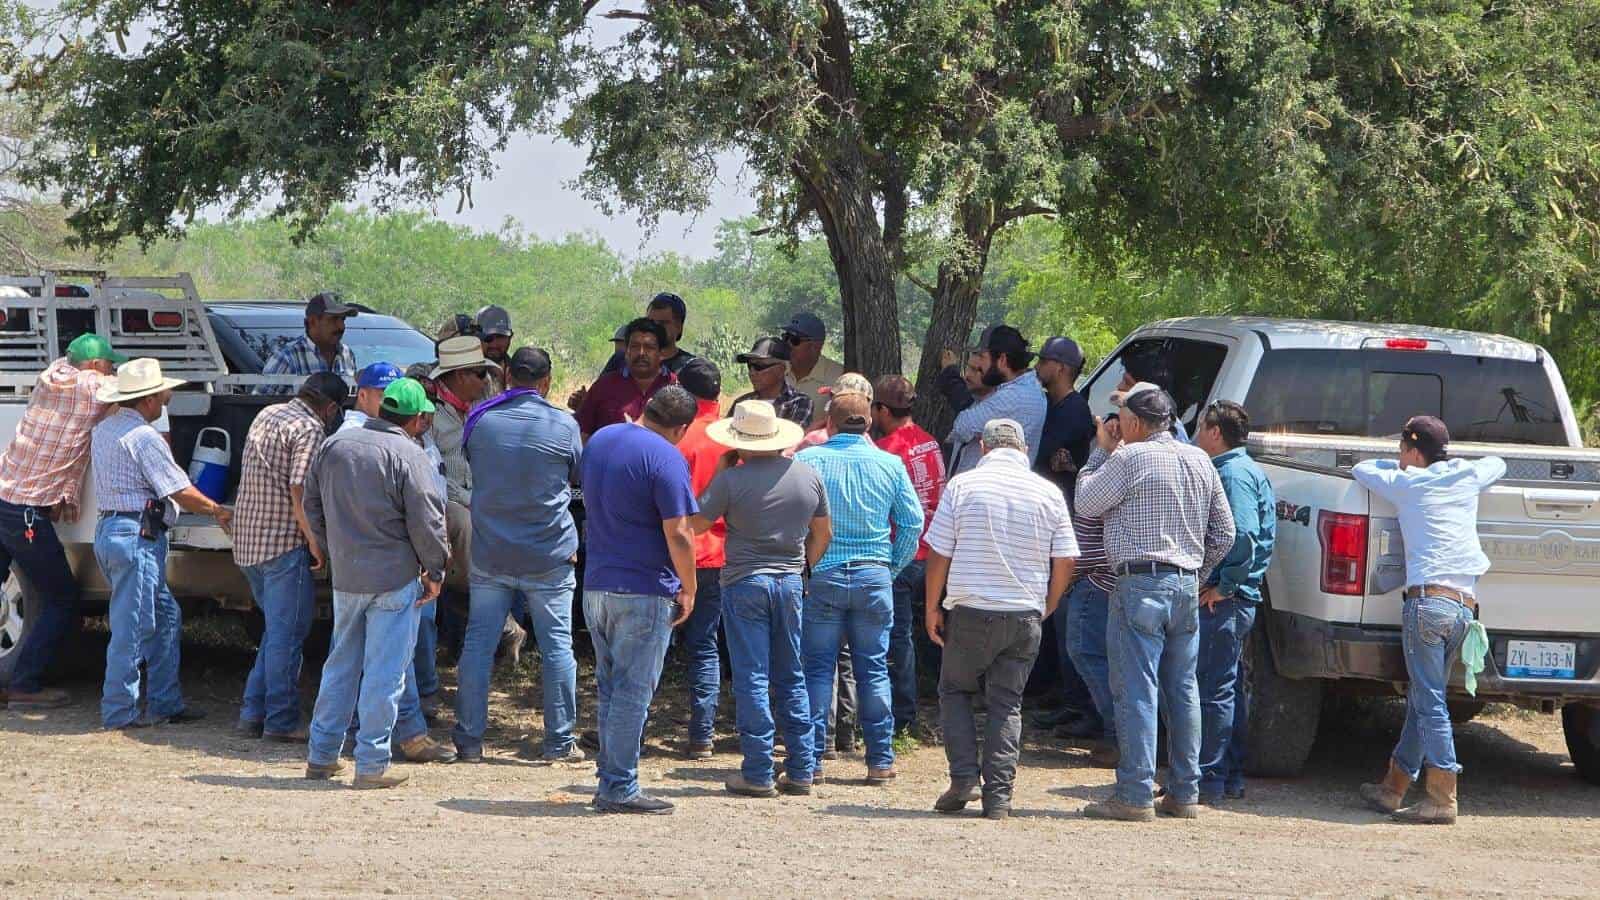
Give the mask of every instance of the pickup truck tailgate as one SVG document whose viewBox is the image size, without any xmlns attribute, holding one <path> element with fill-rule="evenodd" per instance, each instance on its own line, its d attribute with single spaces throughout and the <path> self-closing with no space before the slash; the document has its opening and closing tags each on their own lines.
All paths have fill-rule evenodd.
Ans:
<svg viewBox="0 0 1600 900">
<path fill-rule="evenodd" d="M 224 531 L 214 518 L 190 513 L 181 513 L 177 521 L 169 530 L 168 539 L 172 549 L 232 550 L 231 537 Z"/>
</svg>

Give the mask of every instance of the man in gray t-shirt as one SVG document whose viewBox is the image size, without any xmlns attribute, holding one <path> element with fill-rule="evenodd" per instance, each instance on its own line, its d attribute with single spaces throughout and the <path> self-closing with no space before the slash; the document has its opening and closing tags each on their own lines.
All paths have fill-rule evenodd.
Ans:
<svg viewBox="0 0 1600 900">
<path fill-rule="evenodd" d="M 800 426 L 778 417 L 770 401 L 748 400 L 736 405 L 732 417 L 708 425 L 706 436 L 731 450 L 699 500 L 700 511 L 692 520 L 697 533 L 707 531 L 721 518 L 727 523 L 726 558 L 721 574 L 723 618 L 734 679 L 733 690 L 744 761 L 740 773 L 727 780 L 727 790 L 743 796 L 768 797 L 776 793 L 807 794 L 811 792 L 813 752 L 809 704 L 800 658 L 802 571 L 821 557 L 832 537 L 827 498 L 818 473 L 806 464 L 781 455 L 804 437 Z M 774 703 L 788 753 L 784 774 L 773 782 Z"/>
</svg>

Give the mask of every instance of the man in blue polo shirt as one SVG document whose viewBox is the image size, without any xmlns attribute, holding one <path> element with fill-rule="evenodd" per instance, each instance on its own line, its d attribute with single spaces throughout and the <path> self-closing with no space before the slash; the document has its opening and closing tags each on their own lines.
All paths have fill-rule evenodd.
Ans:
<svg viewBox="0 0 1600 900">
<path fill-rule="evenodd" d="M 688 618 L 693 609 L 697 586 L 691 516 L 698 512 L 687 463 L 676 447 L 697 414 L 695 397 L 675 384 L 661 387 L 650 399 L 637 423 L 624 422 L 599 429 L 587 443 L 580 469 L 585 492 L 588 550 L 585 562 L 584 613 L 596 653 L 597 718 L 599 735 L 598 788 L 592 805 L 601 813 L 671 813 L 672 803 L 643 794 L 637 780 L 640 741 L 648 709 L 658 682 L 671 629 Z"/>
<path fill-rule="evenodd" d="M 570 512 L 571 485 L 578 475 L 581 446 L 576 420 L 547 401 L 552 364 L 545 350 L 524 346 L 508 359 L 508 390 L 476 406 L 463 425 L 463 446 L 477 485 L 494 484 L 494 490 L 476 492 L 471 510 L 472 522 L 470 613 L 458 670 L 457 721 L 453 735 L 460 760 L 481 761 L 492 663 L 508 612 L 522 605 L 532 622 L 540 651 L 545 731 L 542 756 L 549 762 L 580 762 L 586 757 L 576 746 L 573 730 L 577 715 L 576 664 L 572 648 L 571 606 L 575 586 L 574 561 L 578 546 L 577 530 Z"/>
</svg>

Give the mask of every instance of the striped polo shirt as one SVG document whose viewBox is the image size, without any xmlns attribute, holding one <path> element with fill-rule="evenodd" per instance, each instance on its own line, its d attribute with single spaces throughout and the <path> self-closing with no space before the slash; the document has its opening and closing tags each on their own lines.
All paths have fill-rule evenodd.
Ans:
<svg viewBox="0 0 1600 900">
<path fill-rule="evenodd" d="M 932 551 L 951 559 L 944 607 L 964 606 L 991 611 L 1044 611 L 1052 558 L 1076 558 L 1080 554 L 1067 504 L 1057 486 L 1031 471 L 1029 457 L 1016 449 L 1000 448 L 986 453 L 974 468 L 951 479 L 925 538 Z"/>
</svg>

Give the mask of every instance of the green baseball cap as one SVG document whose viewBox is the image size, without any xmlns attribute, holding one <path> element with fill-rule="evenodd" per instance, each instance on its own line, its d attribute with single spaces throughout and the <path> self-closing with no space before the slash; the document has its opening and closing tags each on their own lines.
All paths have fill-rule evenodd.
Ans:
<svg viewBox="0 0 1600 900">
<path fill-rule="evenodd" d="M 435 405 L 429 400 L 421 383 L 411 378 L 401 378 L 394 381 L 384 390 L 381 405 L 382 410 L 406 416 L 435 412 Z"/>
<path fill-rule="evenodd" d="M 75 338 L 67 347 L 68 360 L 83 361 L 102 359 L 118 364 L 128 361 L 129 357 L 114 351 L 106 339 L 94 333 L 84 333 Z"/>
</svg>

